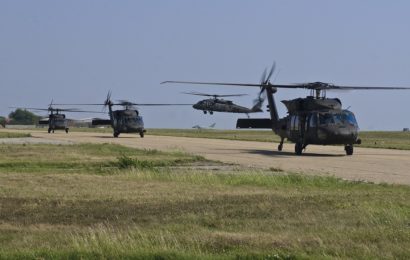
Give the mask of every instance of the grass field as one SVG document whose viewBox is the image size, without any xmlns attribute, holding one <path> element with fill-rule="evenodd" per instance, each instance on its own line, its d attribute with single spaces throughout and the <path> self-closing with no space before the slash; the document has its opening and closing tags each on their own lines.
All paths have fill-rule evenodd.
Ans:
<svg viewBox="0 0 410 260">
<path fill-rule="evenodd" d="M 9 132 L 0 132 L 0 138 L 16 138 L 25 137 L 29 137 L 32 136 L 28 133 L 24 133 L 10 132 Z"/>
<path fill-rule="evenodd" d="M 330 177 L 309 177 L 281 172 L 243 169 L 224 171 L 208 171 L 195 168 L 196 165 L 210 163 L 201 158 L 176 151 L 168 153 L 151 150 L 137 150 L 109 144 L 95 145 L 84 144 L 80 145 L 17 145 L 1 147 L 0 166 L 0 258 L 93 258 L 210 259 L 257 258 L 261 259 L 336 258 L 410 258 L 410 187 L 404 186 L 349 182 Z"/>
</svg>

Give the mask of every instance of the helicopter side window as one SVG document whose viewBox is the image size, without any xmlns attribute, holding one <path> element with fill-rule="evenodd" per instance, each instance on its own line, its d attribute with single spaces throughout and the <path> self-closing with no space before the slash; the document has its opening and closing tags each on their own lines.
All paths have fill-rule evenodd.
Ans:
<svg viewBox="0 0 410 260">
<path fill-rule="evenodd" d="M 336 123 L 334 121 L 333 115 L 331 114 L 319 114 L 319 121 L 320 125 L 325 125 L 332 124 Z"/>
<path fill-rule="evenodd" d="M 296 131 L 300 130 L 299 129 L 299 116 L 295 115 L 291 117 L 291 130 Z"/>
<path fill-rule="evenodd" d="M 310 118 L 309 125 L 311 128 L 317 127 L 317 114 L 311 114 Z"/>
</svg>

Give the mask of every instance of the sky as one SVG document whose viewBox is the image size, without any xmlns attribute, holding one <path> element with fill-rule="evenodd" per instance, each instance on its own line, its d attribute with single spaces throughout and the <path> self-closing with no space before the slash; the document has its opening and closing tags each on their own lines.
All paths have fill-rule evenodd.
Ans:
<svg viewBox="0 0 410 260">
<path fill-rule="evenodd" d="M 258 89 L 239 87 L 179 85 L 160 85 L 163 80 L 217 81 L 258 83 L 264 69 L 276 62 L 277 74 L 274 83 L 285 84 L 319 81 L 354 86 L 410 87 L 410 1 L 352 0 L 335 1 L 323 0 L 285 0 L 281 1 L 243 0 L 152 0 L 142 1 L 72 0 L 68 1 L 44 0 L 0 0 L 0 86 L 3 90 L 0 96 L 0 115 L 9 115 L 11 106 L 28 107 L 47 107 L 51 100 L 57 103 L 88 103 L 103 102 L 109 89 L 113 99 L 125 99 L 138 103 L 196 103 L 200 97 L 181 94 L 185 91 L 195 91 L 213 94 L 227 94 L 244 93 L 250 95 L 231 99 L 236 103 L 250 108 Z M 361 130 L 399 130 L 410 126 L 410 91 L 350 91 L 346 92 L 328 92 L 327 97 L 340 97 L 344 106 L 355 113 Z M 246 115 L 219 113 L 208 115 L 189 107 L 139 107 L 147 128 L 190 128 L 194 125 L 206 126 L 215 122 L 217 128 L 234 129 L 237 119 Z M 275 97 L 278 101 L 306 96 L 310 93 L 305 90 L 279 90 Z M 278 102 L 280 117 L 287 115 L 284 105 Z M 93 116 L 83 114 L 68 114 L 72 119 Z M 252 117 L 268 117 L 268 112 L 250 115 Z"/>
</svg>

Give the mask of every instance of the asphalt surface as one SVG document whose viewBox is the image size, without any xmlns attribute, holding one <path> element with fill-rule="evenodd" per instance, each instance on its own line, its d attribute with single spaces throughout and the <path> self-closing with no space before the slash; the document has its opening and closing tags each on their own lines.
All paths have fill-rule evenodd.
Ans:
<svg viewBox="0 0 410 260">
<path fill-rule="evenodd" d="M 305 174 L 337 176 L 346 179 L 382 183 L 380 182 L 410 185 L 410 151 L 383 149 L 361 148 L 355 147 L 354 156 L 346 156 L 342 146 L 308 146 L 301 157 L 294 155 L 294 146 L 286 143 L 282 152 L 276 151 L 277 143 L 238 141 L 215 139 L 157 136 L 146 135 L 143 139 L 134 134 L 121 134 L 119 138 L 113 138 L 112 134 L 102 133 L 71 132 L 67 134 L 63 132 L 57 132 L 53 134 L 49 134 L 43 131 L 32 131 L 33 140 L 39 139 L 62 143 L 114 143 L 136 148 L 166 150 L 178 150 L 203 156 L 208 159 L 230 163 L 234 163 L 248 167 L 269 168 L 281 169 L 285 171 L 294 172 Z"/>
</svg>

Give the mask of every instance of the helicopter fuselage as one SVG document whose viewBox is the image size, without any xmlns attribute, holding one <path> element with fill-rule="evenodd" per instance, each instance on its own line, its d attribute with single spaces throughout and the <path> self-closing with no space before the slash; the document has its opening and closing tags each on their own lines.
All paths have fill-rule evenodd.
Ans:
<svg viewBox="0 0 410 260">
<path fill-rule="evenodd" d="M 127 109 L 123 110 L 119 110 L 111 111 L 110 112 L 111 125 L 114 131 L 114 137 L 118 137 L 119 133 L 139 133 L 143 138 L 145 132 L 143 118 L 139 114 L 137 110 Z"/>
<path fill-rule="evenodd" d="M 279 120 L 273 131 L 283 139 L 285 138 L 294 143 L 301 142 L 305 148 L 308 144 L 329 145 L 349 145 L 359 143 L 358 136 L 359 128 L 354 115 L 351 111 L 345 110 L 319 110 L 317 111 L 313 111 L 291 114 L 286 117 Z"/>
<path fill-rule="evenodd" d="M 211 114 L 214 112 L 219 112 L 238 113 L 247 113 L 245 114 L 256 112 L 261 112 L 261 110 L 259 111 L 254 110 L 235 104 L 231 101 L 230 100 L 218 99 L 206 99 L 200 101 L 193 105 L 194 110 L 195 109 L 204 111 L 204 113 L 208 112 Z"/>
<path fill-rule="evenodd" d="M 48 133 L 53 132 L 54 134 L 54 130 L 65 130 L 68 134 L 68 121 L 66 118 L 65 114 L 50 114 L 49 116 L 48 123 L 49 127 L 48 129 Z"/>
</svg>

